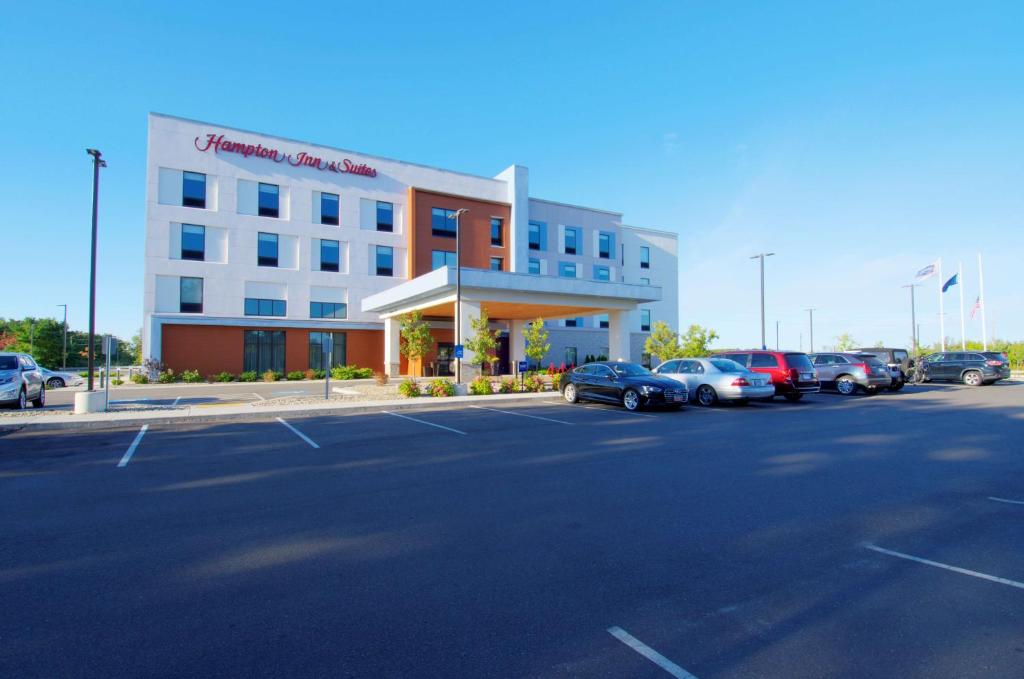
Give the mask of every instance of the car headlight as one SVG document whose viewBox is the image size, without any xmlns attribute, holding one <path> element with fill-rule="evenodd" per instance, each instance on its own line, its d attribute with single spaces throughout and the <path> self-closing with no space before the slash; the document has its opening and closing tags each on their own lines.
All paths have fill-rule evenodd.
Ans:
<svg viewBox="0 0 1024 679">
<path fill-rule="evenodd" d="M 661 393 L 663 392 L 663 388 L 655 386 L 643 385 L 641 388 L 644 394 Z"/>
</svg>

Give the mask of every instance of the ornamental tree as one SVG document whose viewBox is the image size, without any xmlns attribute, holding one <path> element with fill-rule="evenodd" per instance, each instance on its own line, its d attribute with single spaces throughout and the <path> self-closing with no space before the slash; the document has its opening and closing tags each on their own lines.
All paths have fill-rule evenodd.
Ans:
<svg viewBox="0 0 1024 679">
<path fill-rule="evenodd" d="M 531 323 L 526 324 L 523 334 L 526 342 L 525 355 L 534 364 L 539 365 L 543 358 L 550 351 L 550 345 L 548 342 L 549 333 L 544 329 L 544 319 L 539 317 Z"/>
<path fill-rule="evenodd" d="M 411 361 L 422 359 L 432 350 L 434 343 L 428 322 L 423 320 L 421 312 L 414 311 L 400 318 L 400 353 Z"/>
<path fill-rule="evenodd" d="M 679 358 L 685 355 L 681 351 L 678 334 L 672 330 L 665 321 L 655 321 L 650 333 L 645 342 L 644 349 L 646 353 L 656 356 L 662 361 Z"/>
<path fill-rule="evenodd" d="M 493 365 L 498 359 L 496 352 L 498 341 L 498 331 L 491 331 L 489 325 L 489 318 L 483 309 L 478 317 L 470 319 L 470 324 L 474 334 L 464 342 L 465 349 L 474 353 L 475 360 L 473 365 L 477 365 L 481 372 L 485 362 Z"/>
<path fill-rule="evenodd" d="M 720 336 L 712 329 L 703 327 L 696 324 L 691 324 L 685 334 L 681 334 L 681 351 L 680 356 L 685 357 L 702 357 L 710 355 L 711 351 L 710 346 Z"/>
</svg>

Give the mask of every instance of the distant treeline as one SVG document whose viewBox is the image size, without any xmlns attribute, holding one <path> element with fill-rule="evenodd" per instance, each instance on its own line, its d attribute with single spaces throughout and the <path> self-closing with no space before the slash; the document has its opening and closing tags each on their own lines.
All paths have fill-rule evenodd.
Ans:
<svg viewBox="0 0 1024 679">
<path fill-rule="evenodd" d="M 31 353 L 40 365 L 52 369 L 60 369 L 62 365 L 63 337 L 63 322 L 49 318 L 29 318 L 19 319 L 0 319 L 0 351 Z M 87 366 L 88 333 L 68 327 L 67 337 L 67 364 L 69 368 Z M 130 340 L 115 338 L 117 348 L 111 365 L 137 365 L 141 363 L 141 338 L 137 335 Z M 97 364 L 101 364 L 102 333 L 97 333 L 95 351 Z"/>
</svg>

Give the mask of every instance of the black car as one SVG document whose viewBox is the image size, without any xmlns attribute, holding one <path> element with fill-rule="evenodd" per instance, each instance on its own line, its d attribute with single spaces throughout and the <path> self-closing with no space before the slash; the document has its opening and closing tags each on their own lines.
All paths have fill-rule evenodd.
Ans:
<svg viewBox="0 0 1024 679">
<path fill-rule="evenodd" d="M 852 350 L 859 354 L 870 354 L 889 367 L 892 383 L 889 388 L 890 391 L 899 391 L 905 384 L 912 363 L 909 352 L 902 348 L 878 347 L 869 347 Z"/>
<path fill-rule="evenodd" d="M 970 386 L 979 386 L 983 384 L 991 384 L 999 380 L 1009 378 L 1011 372 L 1009 362 L 1004 354 L 997 352 L 939 352 L 928 356 L 923 359 L 925 366 L 925 373 L 928 381 L 958 381 Z"/>
<path fill-rule="evenodd" d="M 653 374 L 646 368 L 638 364 L 616 361 L 586 363 L 566 374 L 560 386 L 563 397 L 572 404 L 580 400 L 588 400 L 623 405 L 627 410 L 634 411 L 645 406 L 664 406 L 679 410 L 688 400 L 688 391 L 685 385 L 675 380 Z"/>
</svg>

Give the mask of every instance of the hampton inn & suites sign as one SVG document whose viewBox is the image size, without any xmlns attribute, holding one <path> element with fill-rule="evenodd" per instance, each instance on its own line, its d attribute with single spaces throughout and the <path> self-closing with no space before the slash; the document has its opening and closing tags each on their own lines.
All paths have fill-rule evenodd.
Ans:
<svg viewBox="0 0 1024 679">
<path fill-rule="evenodd" d="M 201 152 L 232 153 L 247 157 L 257 157 L 279 163 L 284 162 L 296 167 L 309 167 L 327 172 L 355 174 L 371 177 L 377 177 L 377 169 L 362 163 L 355 163 L 346 158 L 339 161 L 322 158 L 303 151 L 295 154 L 287 154 L 273 148 L 229 140 L 222 134 L 207 134 L 203 141 L 197 136 L 194 142 L 196 148 Z"/>
</svg>

